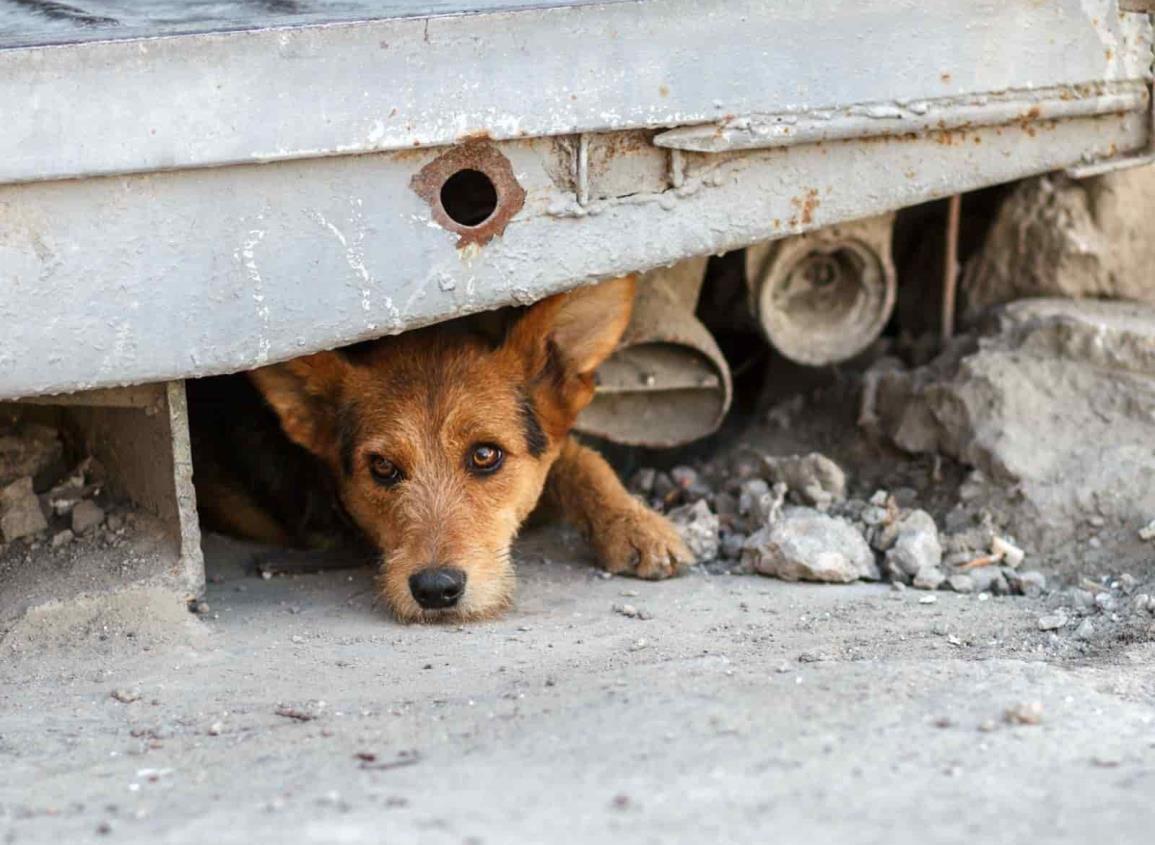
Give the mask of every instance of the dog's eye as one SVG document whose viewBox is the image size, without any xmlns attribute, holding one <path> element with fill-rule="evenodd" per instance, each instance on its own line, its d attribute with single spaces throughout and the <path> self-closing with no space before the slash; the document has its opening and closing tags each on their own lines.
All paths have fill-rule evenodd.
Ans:
<svg viewBox="0 0 1155 845">
<path fill-rule="evenodd" d="M 503 462 L 504 455 L 501 448 L 493 444 L 480 444 L 472 448 L 467 461 L 470 471 L 480 474 L 487 474 L 496 471 Z"/>
<path fill-rule="evenodd" d="M 383 456 L 377 455 L 372 455 L 369 464 L 371 474 L 377 482 L 387 486 L 392 486 L 402 480 L 402 473 L 396 465 Z"/>
</svg>

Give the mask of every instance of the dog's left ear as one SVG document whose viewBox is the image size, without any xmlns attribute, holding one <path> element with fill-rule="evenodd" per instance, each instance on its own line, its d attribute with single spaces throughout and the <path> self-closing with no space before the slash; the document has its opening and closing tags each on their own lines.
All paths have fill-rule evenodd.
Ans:
<svg viewBox="0 0 1155 845">
<path fill-rule="evenodd" d="M 505 345 L 523 357 L 529 378 L 546 373 L 552 368 L 561 372 L 547 373 L 555 379 L 567 380 L 573 377 L 592 389 L 593 372 L 615 349 L 630 320 L 636 288 L 636 277 L 627 276 L 550 297 L 534 305 L 511 329 Z"/>
</svg>

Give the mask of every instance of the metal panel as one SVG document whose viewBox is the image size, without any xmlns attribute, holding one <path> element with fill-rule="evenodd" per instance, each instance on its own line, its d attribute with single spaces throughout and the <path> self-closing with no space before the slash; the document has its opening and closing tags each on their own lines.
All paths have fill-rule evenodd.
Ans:
<svg viewBox="0 0 1155 845">
<path fill-rule="evenodd" d="M 1049 0 L 1045 3 L 998 0 L 807 0 L 638 0 L 437 17 L 411 18 L 0 50 L 0 110 L 6 121 L 0 137 L 0 182 L 266 161 L 450 144 L 467 137 L 513 138 L 711 123 L 730 117 L 825 109 L 860 103 L 901 103 L 1022 88 L 1049 88 L 1147 78 L 1150 70 L 1151 22 L 1146 16 L 1118 14 L 1115 0 Z"/>
<path fill-rule="evenodd" d="M 898 208 L 922 200 L 1141 148 L 1149 136 L 1145 111 L 1059 121 L 735 153 L 701 154 L 647 148 L 670 163 L 670 188 L 651 191 L 652 169 L 639 166 L 639 193 L 616 174 L 617 197 L 577 203 L 573 139 L 521 141 L 500 145 L 526 194 L 524 208 L 492 243 L 458 248 L 458 237 L 433 223 L 433 211 L 410 187 L 410 180 L 437 152 L 418 151 L 278 164 L 8 186 L 0 196 L 0 396 L 16 396 L 237 370 L 486 308 L 535 299 L 583 280 L 637 270 Z"/>
</svg>

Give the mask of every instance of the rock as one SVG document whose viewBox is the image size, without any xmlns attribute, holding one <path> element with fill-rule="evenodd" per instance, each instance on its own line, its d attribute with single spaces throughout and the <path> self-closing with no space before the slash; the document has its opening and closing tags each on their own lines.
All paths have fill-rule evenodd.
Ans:
<svg viewBox="0 0 1155 845">
<path fill-rule="evenodd" d="M 918 571 L 913 578 L 912 584 L 916 589 L 931 590 L 936 590 L 943 584 L 946 579 L 945 575 L 942 571 L 935 567 L 924 567 Z"/>
<path fill-rule="evenodd" d="M 25 477 L 31 477 L 35 481 L 58 465 L 58 472 L 63 470 L 63 448 L 56 430 L 46 426 L 26 422 L 12 427 L 0 426 L 0 488 Z M 50 480 L 41 489 L 49 486 Z"/>
<path fill-rule="evenodd" d="M 1101 592 L 1094 595 L 1094 603 L 1097 608 L 1106 613 L 1114 612 L 1118 607 L 1118 603 L 1114 596 L 1107 592 Z"/>
<path fill-rule="evenodd" d="M 1148 167 L 1076 181 L 1055 174 L 1020 182 L 1001 205 L 979 251 L 967 264 L 960 285 L 966 313 L 972 317 L 993 304 L 1037 296 L 1155 301 L 1155 282 L 1149 270 L 1155 265 L 1155 217 L 1150 213 L 1155 201 L 1155 168 Z"/>
<path fill-rule="evenodd" d="M 1061 611 L 1039 617 L 1037 622 L 1039 630 L 1044 631 L 1058 630 L 1066 625 L 1068 621 L 1068 617 Z"/>
<path fill-rule="evenodd" d="M 779 518 L 786 494 L 786 486 L 782 483 L 776 483 L 772 489 L 762 479 L 752 479 L 743 483 L 739 498 L 739 512 L 745 516 L 748 527 L 753 530 L 767 526 Z"/>
<path fill-rule="evenodd" d="M 738 515 L 738 500 L 732 495 L 724 491 L 716 494 L 713 501 L 714 511 L 721 517 L 733 517 Z"/>
<path fill-rule="evenodd" d="M 844 499 L 846 494 L 846 477 L 842 469 L 833 461 L 817 452 L 802 456 L 774 457 L 768 456 L 763 458 L 765 468 L 771 481 L 782 483 L 804 503 L 824 508 L 835 502 Z"/>
<path fill-rule="evenodd" d="M 914 510 L 894 525 L 895 539 L 886 554 L 887 567 L 891 572 L 900 571 L 916 577 L 921 570 L 937 570 L 942 562 L 942 550 L 933 518 L 923 510 Z"/>
<path fill-rule="evenodd" d="M 653 492 L 655 482 L 657 475 L 657 471 L 650 467 L 643 467 L 633 474 L 629 484 L 629 489 L 633 492 L 640 494 L 647 497 Z"/>
<path fill-rule="evenodd" d="M 742 555 L 760 573 L 792 581 L 801 580 L 846 583 L 860 579 L 878 580 L 879 574 L 873 553 L 863 537 L 848 521 L 808 508 L 788 507 L 776 522 L 750 536 Z"/>
<path fill-rule="evenodd" d="M 698 562 L 714 560 L 719 556 L 720 546 L 720 525 L 718 517 L 711 511 L 705 500 L 699 500 L 693 504 L 679 507 L 669 512 L 668 517 Z"/>
<path fill-rule="evenodd" d="M 971 593 L 975 591 L 975 583 L 973 578 L 966 574 L 956 574 L 947 577 L 947 583 L 951 590 L 958 593 Z"/>
<path fill-rule="evenodd" d="M 721 537 L 720 550 L 722 557 L 731 560 L 741 559 L 742 551 L 748 538 L 746 534 L 739 532 L 725 532 Z"/>
<path fill-rule="evenodd" d="M 1035 571 L 1013 573 L 1008 579 L 1013 590 L 1029 597 L 1037 597 L 1042 595 L 1046 586 L 1046 578 L 1042 573 Z"/>
<path fill-rule="evenodd" d="M 1074 633 L 1075 638 L 1084 641 L 1088 641 L 1092 639 L 1094 634 L 1094 626 L 1090 618 L 1083 620 L 1076 629 Z"/>
<path fill-rule="evenodd" d="M 52 536 L 51 543 L 52 548 L 59 548 L 67 545 L 73 541 L 74 537 L 74 533 L 68 529 L 63 529 Z"/>
<path fill-rule="evenodd" d="M 40 506 L 39 500 L 34 491 L 32 477 L 25 476 L 0 489 L 0 541 L 9 542 L 36 534 L 46 530 L 48 525 Z"/>
<path fill-rule="evenodd" d="M 90 500 L 80 501 L 71 511 L 71 527 L 74 535 L 81 535 L 97 527 L 104 521 L 105 515 L 104 510 Z"/>
<path fill-rule="evenodd" d="M 1044 711 L 1041 702 L 1029 702 L 1019 704 L 1006 710 L 1004 714 L 1004 719 L 1008 724 L 1023 725 L 1037 725 L 1041 723 Z"/>
<path fill-rule="evenodd" d="M 1143 528 L 1139 529 L 1138 534 L 1139 538 L 1144 541 L 1148 541 L 1155 540 L 1155 520 L 1153 520 L 1146 524 Z"/>
<path fill-rule="evenodd" d="M 874 405 L 861 412 L 875 430 L 908 452 L 945 454 L 977 470 L 964 492 L 998 513 L 1006 530 L 1017 538 L 1016 547 L 1025 548 L 1057 565 L 1081 566 L 1082 529 L 1088 511 L 1095 511 L 1110 524 L 1146 525 L 1155 513 L 1155 462 L 1151 458 L 1151 445 L 1155 440 L 1155 306 L 1128 301 L 1018 300 L 995 311 L 978 340 L 959 337 L 930 365 L 904 372 L 890 370 L 876 374 L 874 389 L 863 394 Z M 1018 554 L 1007 549 L 1006 563 L 1013 564 Z"/>
<path fill-rule="evenodd" d="M 652 487 L 652 493 L 654 497 L 664 503 L 671 499 L 673 495 L 678 489 L 674 482 L 668 474 L 664 472 L 660 472 L 655 475 Z"/>
<path fill-rule="evenodd" d="M 1133 605 L 1136 611 L 1147 611 L 1155 614 L 1155 601 L 1147 594 L 1137 594 L 1133 601 Z"/>
</svg>

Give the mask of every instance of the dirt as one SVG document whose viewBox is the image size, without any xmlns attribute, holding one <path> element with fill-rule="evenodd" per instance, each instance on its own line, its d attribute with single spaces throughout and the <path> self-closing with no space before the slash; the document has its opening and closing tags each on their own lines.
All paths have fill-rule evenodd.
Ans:
<svg viewBox="0 0 1155 845">
<path fill-rule="evenodd" d="M 210 537 L 208 611 L 156 630 L 151 602 L 30 652 L 6 643 L 0 681 L 0 841 L 259 842 L 748 841 L 787 831 L 792 839 L 831 842 L 1080 842 L 1108 834 L 1114 843 L 1146 842 L 1155 813 L 1150 797 L 1155 781 L 1155 645 L 1128 641 L 1087 645 L 1069 632 L 1039 631 L 1043 600 L 940 593 L 933 604 L 883 585 L 824 586 L 696 571 L 660 585 L 599 576 L 573 533 L 549 527 L 529 533 L 519 545 L 520 595 L 516 611 L 499 621 L 465 627 L 402 627 L 374 604 L 368 570 L 263 579 L 245 574 L 248 549 Z"/>
</svg>

